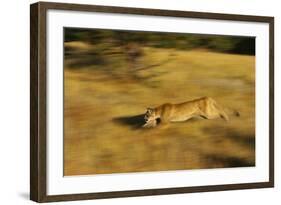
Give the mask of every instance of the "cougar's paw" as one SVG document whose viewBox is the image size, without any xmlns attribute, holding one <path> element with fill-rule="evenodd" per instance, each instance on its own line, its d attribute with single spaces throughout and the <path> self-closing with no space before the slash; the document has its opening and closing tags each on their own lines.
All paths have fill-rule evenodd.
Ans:
<svg viewBox="0 0 281 205">
<path fill-rule="evenodd" d="M 152 128 L 157 126 L 157 120 L 151 120 L 149 121 L 148 121 L 141 127 L 146 128 Z"/>
</svg>

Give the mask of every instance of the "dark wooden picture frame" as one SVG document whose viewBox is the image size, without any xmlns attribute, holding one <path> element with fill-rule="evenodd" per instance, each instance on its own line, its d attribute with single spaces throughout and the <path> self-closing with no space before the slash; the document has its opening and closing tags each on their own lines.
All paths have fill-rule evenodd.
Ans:
<svg viewBox="0 0 281 205">
<path fill-rule="evenodd" d="M 98 199 L 103 198 L 125 197 L 185 193 L 216 191 L 273 187 L 274 185 L 274 18 L 272 17 L 224 14 L 180 11 L 147 9 L 114 7 L 87 5 L 57 3 L 40 2 L 30 5 L 30 102 L 30 194 L 30 199 L 39 202 L 47 202 L 73 200 Z M 72 11 L 97 12 L 146 15 L 192 18 L 239 21 L 248 22 L 263 22 L 269 24 L 269 98 L 269 151 L 269 181 L 265 182 L 216 185 L 154 189 L 106 192 L 74 194 L 64 195 L 47 195 L 46 189 L 47 185 L 47 147 L 46 138 L 47 128 L 46 123 L 47 109 L 46 88 L 47 90 L 46 71 L 46 41 L 47 35 L 46 14 L 49 9 Z"/>
</svg>

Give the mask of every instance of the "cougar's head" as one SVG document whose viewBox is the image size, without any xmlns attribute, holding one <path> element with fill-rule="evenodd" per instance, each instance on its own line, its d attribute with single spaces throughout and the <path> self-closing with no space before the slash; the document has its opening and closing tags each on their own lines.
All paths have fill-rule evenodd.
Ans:
<svg viewBox="0 0 281 205">
<path fill-rule="evenodd" d="M 154 108 L 147 108 L 147 110 L 144 117 L 145 122 L 153 121 L 156 120 L 157 116 L 156 118 L 156 113 Z"/>
</svg>

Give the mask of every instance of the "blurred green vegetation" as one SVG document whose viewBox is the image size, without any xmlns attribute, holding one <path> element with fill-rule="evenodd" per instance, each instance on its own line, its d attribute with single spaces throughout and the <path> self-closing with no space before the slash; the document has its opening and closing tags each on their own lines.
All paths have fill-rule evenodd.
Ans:
<svg viewBox="0 0 281 205">
<path fill-rule="evenodd" d="M 145 46 L 160 48 L 171 48 L 183 50 L 188 50 L 201 48 L 206 49 L 217 52 L 232 53 L 238 54 L 255 55 L 255 37 L 226 36 L 212 35 L 173 33 L 150 32 L 138 31 L 129 31 L 111 30 L 97 29 L 65 28 L 65 42 L 78 41 L 85 41 L 89 43 L 97 45 L 97 51 L 101 52 L 107 50 L 113 46 L 126 46 L 126 44 L 135 43 L 140 47 Z"/>
</svg>

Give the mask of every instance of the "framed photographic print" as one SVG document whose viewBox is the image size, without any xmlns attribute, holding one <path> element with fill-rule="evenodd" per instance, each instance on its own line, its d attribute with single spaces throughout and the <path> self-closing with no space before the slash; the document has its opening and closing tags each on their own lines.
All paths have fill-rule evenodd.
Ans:
<svg viewBox="0 0 281 205">
<path fill-rule="evenodd" d="M 273 17 L 132 8 L 39 2 L 31 5 L 30 32 L 31 91 L 30 186 L 30 200 L 44 202 L 185 193 L 270 187 L 274 186 L 274 46 L 274 21 Z"/>
</svg>

